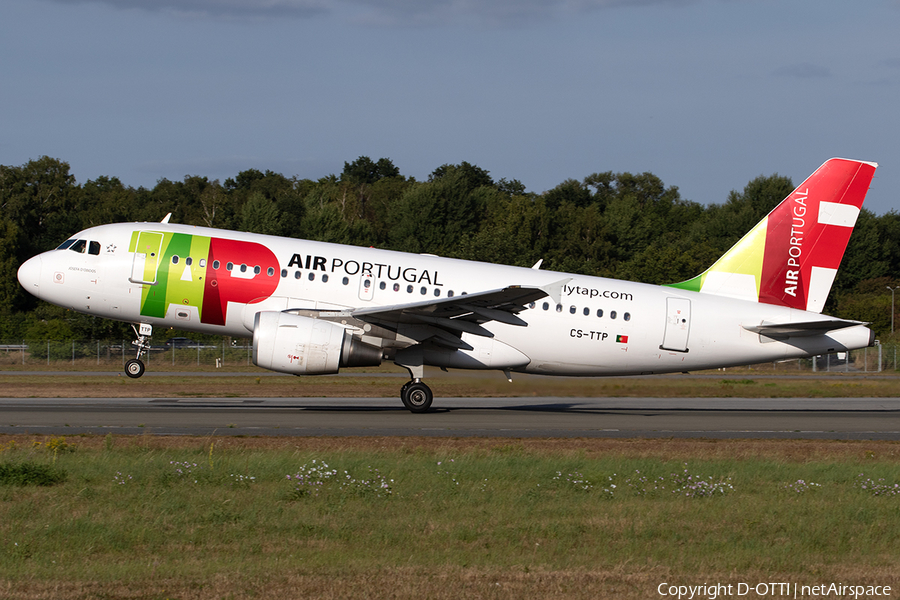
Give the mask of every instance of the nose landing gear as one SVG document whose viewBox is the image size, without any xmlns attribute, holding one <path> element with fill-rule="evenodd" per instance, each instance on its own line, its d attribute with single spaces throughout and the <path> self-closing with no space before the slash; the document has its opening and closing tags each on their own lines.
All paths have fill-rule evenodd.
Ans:
<svg viewBox="0 0 900 600">
<path fill-rule="evenodd" d="M 125 363 L 125 374 L 131 378 L 139 378 L 145 373 L 145 365 L 140 359 L 144 353 L 150 351 L 150 338 L 152 334 L 152 325 L 141 323 L 138 328 L 132 325 L 132 327 L 138 337 L 136 341 L 132 342 L 132 345 L 137 347 L 137 353 L 136 358 L 130 360 Z"/>
</svg>

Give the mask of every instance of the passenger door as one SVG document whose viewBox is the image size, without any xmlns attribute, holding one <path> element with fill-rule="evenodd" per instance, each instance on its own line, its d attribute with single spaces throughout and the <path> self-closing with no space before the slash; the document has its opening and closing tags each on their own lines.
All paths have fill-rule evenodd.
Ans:
<svg viewBox="0 0 900 600">
<path fill-rule="evenodd" d="M 691 309 L 690 300 L 683 298 L 667 297 L 666 323 L 663 342 L 660 346 L 661 349 L 679 352 L 688 352 L 688 340 L 690 328 L 690 315 Z"/>
</svg>

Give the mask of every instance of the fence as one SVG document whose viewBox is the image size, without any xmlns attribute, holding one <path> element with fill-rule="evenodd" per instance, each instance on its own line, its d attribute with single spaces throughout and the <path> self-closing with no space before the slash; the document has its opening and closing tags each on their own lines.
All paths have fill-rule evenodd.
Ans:
<svg viewBox="0 0 900 600">
<path fill-rule="evenodd" d="M 90 368 L 94 367 L 123 368 L 126 361 L 136 357 L 136 348 L 130 340 L 108 341 L 97 340 L 83 341 L 29 341 L 0 343 L 0 368 L 11 365 L 57 367 L 61 369 L 75 367 Z M 149 352 L 144 353 L 142 359 L 148 366 L 185 368 L 210 367 L 231 367 L 252 365 L 250 340 L 232 343 L 223 340 L 218 343 L 195 342 L 152 346 Z"/>
<path fill-rule="evenodd" d="M 0 342 L 0 368 L 42 367 L 94 369 L 98 368 L 115 369 L 123 368 L 126 361 L 136 356 L 136 349 L 129 340 L 104 341 L 100 340 L 80 341 L 42 341 L 26 340 Z M 197 369 L 247 366 L 252 365 L 250 340 L 230 341 L 223 339 L 215 343 L 196 342 L 182 340 L 175 343 L 155 345 L 141 358 L 148 366 Z M 804 359 L 754 365 L 750 369 L 788 373 L 793 372 L 838 372 L 871 373 L 886 371 L 898 371 L 898 343 L 891 343 L 845 353 L 838 353 L 820 356 L 815 359 Z"/>
</svg>

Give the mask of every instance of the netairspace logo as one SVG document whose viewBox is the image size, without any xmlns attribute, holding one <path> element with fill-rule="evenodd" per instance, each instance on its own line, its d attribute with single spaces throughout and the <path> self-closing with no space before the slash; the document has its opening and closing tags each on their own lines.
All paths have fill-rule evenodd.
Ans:
<svg viewBox="0 0 900 600">
<path fill-rule="evenodd" d="M 847 585 L 840 583 L 809 585 L 784 582 L 772 582 L 751 584 L 742 582 L 734 584 L 672 585 L 664 581 L 658 586 L 657 591 L 659 595 L 683 600 L 702 599 L 715 600 L 720 597 L 748 597 L 752 598 L 769 597 L 803 598 L 808 597 L 872 598 L 891 595 L 892 588 L 888 586 L 866 585 Z"/>
</svg>

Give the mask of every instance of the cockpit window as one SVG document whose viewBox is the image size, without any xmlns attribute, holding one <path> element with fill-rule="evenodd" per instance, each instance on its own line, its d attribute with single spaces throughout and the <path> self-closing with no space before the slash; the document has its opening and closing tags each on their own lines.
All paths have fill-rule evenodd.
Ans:
<svg viewBox="0 0 900 600">
<path fill-rule="evenodd" d="M 70 244 L 69 250 L 80 253 L 84 253 L 87 246 L 87 240 L 76 240 L 71 246 Z"/>
<path fill-rule="evenodd" d="M 59 245 L 57 249 L 59 250 L 63 250 L 68 248 L 77 240 L 73 239 L 68 239 L 60 245 Z"/>
<path fill-rule="evenodd" d="M 88 253 L 92 255 L 100 255 L 101 244 L 96 241 L 89 241 L 89 248 Z"/>
</svg>

